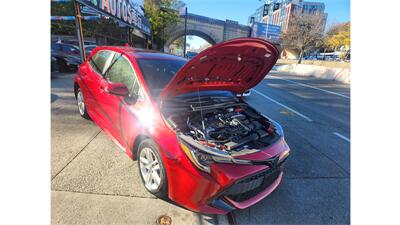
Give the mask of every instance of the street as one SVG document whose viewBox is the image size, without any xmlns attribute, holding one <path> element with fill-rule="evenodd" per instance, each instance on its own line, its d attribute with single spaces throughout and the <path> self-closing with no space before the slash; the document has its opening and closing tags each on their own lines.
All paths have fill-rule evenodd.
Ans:
<svg viewBox="0 0 400 225">
<path fill-rule="evenodd" d="M 281 124 L 285 132 L 285 137 L 292 151 L 286 165 L 286 175 L 281 186 L 275 192 L 259 203 L 248 209 L 233 212 L 238 224 L 350 224 L 350 218 L 350 98 L 350 86 L 336 82 L 307 77 L 293 76 L 288 76 L 282 73 L 272 72 L 259 84 L 248 98 L 248 102 L 262 113 L 275 120 Z"/>
<path fill-rule="evenodd" d="M 268 197 L 257 204 L 247 209 L 235 211 L 233 215 L 238 224 L 350 224 L 350 89 L 349 85 L 327 80 L 289 75 L 272 71 L 264 80 L 253 89 L 247 101 L 260 112 L 281 124 L 285 132 L 285 137 L 292 151 L 286 165 L 286 172 L 282 185 Z M 213 217 L 208 217 L 194 213 L 165 201 L 157 199 L 145 190 L 140 180 L 136 161 L 131 161 L 93 122 L 80 117 L 75 102 L 73 91 L 73 74 L 62 74 L 51 79 L 51 176 L 52 224 L 154 224 L 158 216 L 165 214 L 172 218 L 172 224 L 198 224 L 207 221 L 213 225 L 218 221 Z"/>
</svg>

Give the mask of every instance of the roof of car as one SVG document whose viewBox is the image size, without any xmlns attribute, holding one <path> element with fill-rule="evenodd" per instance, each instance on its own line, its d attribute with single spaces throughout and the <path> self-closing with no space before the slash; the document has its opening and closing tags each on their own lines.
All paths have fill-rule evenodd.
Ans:
<svg viewBox="0 0 400 225">
<path fill-rule="evenodd" d="M 157 51 L 148 49 L 136 48 L 135 48 L 128 46 L 98 46 L 99 48 L 104 49 L 119 51 L 126 52 L 124 53 L 129 54 L 136 58 L 157 59 L 180 60 L 183 60 L 188 61 L 185 58 L 178 56 Z"/>
</svg>

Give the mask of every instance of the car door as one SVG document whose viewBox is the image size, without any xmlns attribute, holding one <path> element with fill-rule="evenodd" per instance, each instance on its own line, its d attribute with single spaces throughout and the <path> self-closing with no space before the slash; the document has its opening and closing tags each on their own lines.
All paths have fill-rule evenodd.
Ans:
<svg viewBox="0 0 400 225">
<path fill-rule="evenodd" d="M 122 83 L 126 85 L 129 91 L 129 95 L 124 97 L 113 95 L 105 91 L 101 92 L 102 97 L 100 98 L 99 103 L 107 115 L 105 127 L 107 127 L 108 132 L 118 141 L 123 148 L 129 148 L 128 139 L 127 134 L 122 127 L 122 123 L 128 122 L 130 125 L 135 126 L 136 122 L 126 118 L 129 114 L 129 108 L 136 107 L 143 102 L 142 92 L 134 69 L 128 58 L 123 54 L 114 52 L 109 66 L 105 72 L 104 77 L 107 83 L 104 83 L 104 87 L 109 83 Z"/>
<path fill-rule="evenodd" d="M 107 83 L 103 75 L 114 53 L 108 50 L 101 50 L 95 54 L 88 60 L 88 64 L 82 72 L 81 70 L 81 75 L 83 79 L 85 88 L 82 89 L 87 107 L 87 109 L 93 120 L 102 128 L 106 125 L 107 117 L 105 111 L 102 107 L 100 103 L 103 97 L 104 87 Z"/>
</svg>

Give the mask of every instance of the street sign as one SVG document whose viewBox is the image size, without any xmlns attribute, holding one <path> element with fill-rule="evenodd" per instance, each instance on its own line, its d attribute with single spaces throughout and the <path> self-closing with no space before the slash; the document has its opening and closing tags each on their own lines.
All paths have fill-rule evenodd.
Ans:
<svg viewBox="0 0 400 225">
<path fill-rule="evenodd" d="M 279 43 L 279 37 L 281 33 L 281 27 L 276 25 L 260 23 L 258 22 L 254 22 L 252 28 L 251 37 L 255 37 L 265 39 L 275 43 Z"/>
<path fill-rule="evenodd" d="M 144 17 L 143 12 L 140 7 L 143 6 L 143 1 L 139 0 L 74 0 L 77 2 L 105 16 L 108 16 L 116 20 L 120 23 L 125 25 L 131 28 L 135 28 L 146 34 L 150 35 L 150 25 L 146 17 Z"/>
</svg>

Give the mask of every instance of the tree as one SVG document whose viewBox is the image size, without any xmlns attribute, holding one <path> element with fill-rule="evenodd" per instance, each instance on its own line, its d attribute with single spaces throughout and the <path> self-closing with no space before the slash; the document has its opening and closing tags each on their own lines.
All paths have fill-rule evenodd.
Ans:
<svg viewBox="0 0 400 225">
<path fill-rule="evenodd" d="M 177 48 L 182 49 L 183 49 L 184 41 L 185 36 L 181 36 L 183 37 L 180 37 L 173 42 L 172 44 L 176 46 Z M 193 37 L 189 35 L 188 37 L 187 35 L 187 40 L 193 40 Z M 187 41 L 186 46 L 186 48 L 190 48 L 190 45 Z"/>
<path fill-rule="evenodd" d="M 289 21 L 289 25 L 287 30 L 281 36 L 281 43 L 284 47 L 291 48 L 299 50 L 300 54 L 298 64 L 300 64 L 305 51 L 311 50 L 316 48 L 322 44 L 323 36 L 324 25 L 325 23 L 323 14 L 303 14 L 298 12 L 293 14 Z"/>
<path fill-rule="evenodd" d="M 177 10 L 173 7 L 180 4 L 177 4 L 178 0 L 144 0 L 144 12 L 149 21 L 151 26 L 152 36 L 152 42 L 156 43 L 159 49 L 160 49 L 165 42 L 169 35 L 164 32 L 166 27 L 175 23 L 179 21 L 179 16 Z"/>
<path fill-rule="evenodd" d="M 326 47 L 331 49 L 335 51 L 339 49 L 341 53 L 340 56 L 343 59 L 345 56 L 345 50 L 348 50 L 350 47 L 350 22 L 346 22 L 348 23 L 344 23 L 336 24 L 329 28 L 329 29 L 325 36 L 324 40 L 324 44 Z"/>
</svg>

